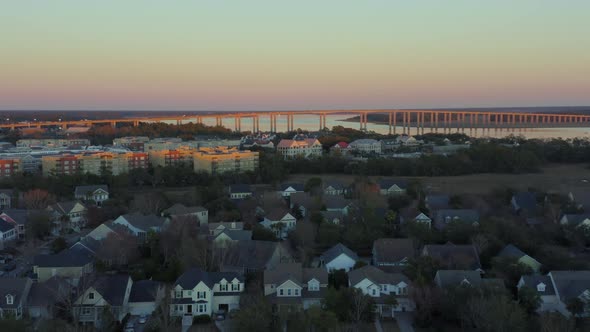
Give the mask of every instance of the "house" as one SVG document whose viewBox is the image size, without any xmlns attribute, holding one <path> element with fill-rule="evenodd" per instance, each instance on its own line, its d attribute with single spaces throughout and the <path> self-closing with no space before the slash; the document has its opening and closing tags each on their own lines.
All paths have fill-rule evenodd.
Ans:
<svg viewBox="0 0 590 332">
<path fill-rule="evenodd" d="M 313 138 L 307 138 L 305 139 L 292 140 L 290 139 L 281 139 L 277 146 L 277 152 L 285 158 L 297 158 L 295 157 L 310 158 L 321 157 L 322 153 L 322 145 L 317 139 Z"/>
<path fill-rule="evenodd" d="M 57 236 L 62 229 L 64 224 L 66 229 L 71 229 L 77 232 L 79 232 L 81 228 L 85 226 L 87 210 L 86 206 L 79 201 L 67 201 L 65 202 L 59 202 L 48 207 L 47 210 L 51 215 L 54 223 L 53 232 Z"/>
<path fill-rule="evenodd" d="M 402 195 L 406 194 L 407 187 L 407 183 L 405 180 L 397 179 L 381 179 L 378 183 L 380 195 Z"/>
<path fill-rule="evenodd" d="M 376 140 L 372 139 L 358 139 L 353 141 L 348 145 L 348 149 L 362 154 L 381 154 L 382 150 L 382 146 L 380 142 Z"/>
<path fill-rule="evenodd" d="M 290 196 L 292 193 L 299 192 L 304 192 L 304 186 L 303 184 L 295 183 L 284 183 L 280 185 L 278 192 L 281 196 L 285 198 Z"/>
<path fill-rule="evenodd" d="M 346 194 L 348 190 L 348 186 L 340 182 L 336 181 L 327 181 L 323 183 L 323 194 L 326 195 L 342 195 Z"/>
<path fill-rule="evenodd" d="M 120 225 L 127 227 L 129 233 L 137 237 L 142 241 L 145 241 L 147 238 L 147 234 L 151 232 L 158 233 L 167 226 L 169 222 L 168 218 L 156 216 L 157 215 L 144 215 L 137 213 L 132 214 L 128 214 L 122 215 L 113 221 L 113 224 Z"/>
<path fill-rule="evenodd" d="M 221 255 L 220 264 L 220 270 L 227 272 L 236 272 L 241 274 L 261 272 L 265 270 L 272 269 L 281 263 L 288 263 L 293 260 L 292 256 L 288 249 L 283 243 L 279 242 L 263 241 L 252 240 L 250 241 L 238 241 Z"/>
<path fill-rule="evenodd" d="M 10 209 L 12 206 L 12 198 L 14 194 L 13 190 L 11 189 L 0 189 L 0 210 Z"/>
<path fill-rule="evenodd" d="M 342 244 L 339 243 L 334 246 L 323 253 L 320 257 L 320 265 L 324 266 L 328 272 L 332 272 L 338 270 L 344 270 L 347 272 L 351 270 L 359 259 L 358 255 L 354 252 Z"/>
<path fill-rule="evenodd" d="M 75 189 L 74 195 L 76 199 L 86 201 L 93 201 L 96 205 L 100 206 L 105 201 L 109 199 L 109 191 L 107 185 L 89 185 L 87 186 L 76 186 Z"/>
<path fill-rule="evenodd" d="M 320 211 L 324 221 L 327 222 L 338 225 L 342 223 L 345 217 L 345 215 L 340 211 Z"/>
<path fill-rule="evenodd" d="M 184 218 L 197 218 L 200 226 L 206 225 L 208 222 L 208 210 L 203 207 L 199 206 L 195 206 L 187 207 L 184 204 L 177 203 L 162 212 L 162 216 L 168 216 L 173 219 Z"/>
<path fill-rule="evenodd" d="M 577 228 L 578 227 L 590 227 L 590 213 L 586 213 L 582 214 L 566 214 L 561 217 L 560 222 L 561 225 L 570 225 Z"/>
<path fill-rule="evenodd" d="M 505 291 L 505 286 L 502 279 L 491 278 L 487 279 L 482 278 L 480 273 L 478 271 L 468 270 L 438 270 L 434 279 L 435 284 L 440 288 L 445 289 L 453 289 L 459 287 L 473 287 L 477 288 L 484 287 L 489 287 L 501 291 Z"/>
<path fill-rule="evenodd" d="M 3 219 L 0 219 L 0 249 L 3 249 L 9 245 L 13 244 L 16 240 L 18 237 L 17 233 L 17 229 L 14 224 L 7 221 Z"/>
<path fill-rule="evenodd" d="M 407 146 L 415 146 L 420 144 L 423 142 L 416 140 L 413 136 L 405 135 L 401 135 L 395 138 L 395 139 L 398 145 Z"/>
<path fill-rule="evenodd" d="M 120 235 L 129 234 L 129 231 L 127 227 L 121 224 L 116 224 L 111 221 L 101 224 L 87 234 L 84 238 L 91 238 L 97 241 L 100 241 L 106 238 L 111 234 L 116 234 Z"/>
<path fill-rule="evenodd" d="M 330 147 L 330 153 L 338 153 L 342 154 L 348 151 L 349 144 L 343 141 L 341 141 Z"/>
<path fill-rule="evenodd" d="M 478 271 L 478 273 L 483 273 L 478 253 L 474 245 L 456 245 L 449 242 L 449 243 L 442 245 L 425 245 L 422 251 L 422 255 L 431 257 L 434 260 L 445 270 L 461 270 Z"/>
<path fill-rule="evenodd" d="M 313 209 L 319 205 L 317 200 L 308 193 L 304 192 L 297 192 L 291 194 L 289 199 L 290 207 L 292 210 L 297 206 L 300 212 L 303 217 L 307 216 L 309 211 Z"/>
<path fill-rule="evenodd" d="M 396 312 L 414 311 L 415 305 L 410 296 L 410 290 L 411 284 L 408 278 L 400 273 L 387 273 L 373 266 L 368 265 L 348 272 L 349 286 L 361 290 L 363 294 L 370 296 L 375 302 L 375 311 L 382 317 L 394 317 Z M 397 304 L 392 306 L 391 302 L 392 298 L 396 299 Z"/>
<path fill-rule="evenodd" d="M 245 286 L 242 274 L 231 272 L 206 272 L 199 268 L 191 268 L 181 275 L 174 284 L 171 293 L 170 316 L 182 316 L 189 315 L 193 316 L 206 315 L 211 315 L 218 311 L 223 311 L 227 313 L 233 310 L 239 309 L 240 295 L 244 290 Z"/>
<path fill-rule="evenodd" d="M 323 204 L 325 207 L 325 211 L 338 212 L 346 216 L 356 207 L 352 200 L 347 199 L 342 196 L 334 195 L 325 195 L 323 198 Z"/>
<path fill-rule="evenodd" d="M 542 302 L 541 307 L 543 311 L 557 311 L 567 316 L 573 315 L 567 307 L 573 301 L 580 301 L 582 305 L 582 311 L 576 315 L 579 317 L 586 317 L 590 316 L 590 271 L 587 270 L 583 271 L 550 271 L 545 278 L 534 278 L 537 276 L 523 276 L 518 284 L 519 288 L 525 286 L 531 287 L 537 291 L 541 297 Z"/>
<path fill-rule="evenodd" d="M 429 228 L 431 228 L 432 221 L 430 217 L 429 217 L 424 213 L 414 208 L 405 208 L 400 211 L 399 216 L 400 223 L 414 222 L 419 223 L 425 225 Z"/>
<path fill-rule="evenodd" d="M 380 268 L 387 270 L 399 270 L 408 264 L 408 261 L 416 256 L 416 252 L 414 247 L 414 243 L 412 239 L 392 238 L 382 238 L 374 241 L 372 251 L 372 264 Z"/>
<path fill-rule="evenodd" d="M 590 190 L 586 189 L 581 189 L 579 190 L 574 190 L 568 193 L 568 197 L 570 201 L 574 203 L 575 207 L 580 210 L 584 210 L 586 212 L 590 212 Z"/>
<path fill-rule="evenodd" d="M 516 213 L 520 215 L 524 215 L 531 216 L 536 214 L 537 208 L 537 197 L 535 193 L 531 192 L 517 192 L 512 196 L 511 200 L 511 204 L 512 210 Z"/>
<path fill-rule="evenodd" d="M 438 210 L 445 209 L 449 209 L 450 207 L 450 196 L 445 194 L 428 194 L 430 195 L 426 195 L 424 200 L 425 206 L 428 210 L 432 212 Z"/>
<path fill-rule="evenodd" d="M 14 317 L 15 319 L 19 319 L 23 318 L 23 314 L 26 310 L 26 301 L 32 285 L 32 280 L 28 278 L 3 278 L 0 284 L 0 318 L 5 318 Z"/>
<path fill-rule="evenodd" d="M 94 260 L 91 253 L 86 251 L 71 249 L 66 249 L 56 254 L 44 255 L 38 255 L 34 257 L 33 264 L 33 271 L 35 278 L 38 282 L 44 282 L 53 277 L 59 277 L 73 279 L 74 283 L 85 275 L 94 272 Z"/>
<path fill-rule="evenodd" d="M 19 240 L 25 239 L 26 231 L 26 225 L 30 214 L 30 210 L 20 209 L 4 209 L 0 215 L 0 219 L 2 219 L 14 225 L 16 229 L 17 237 Z"/>
<path fill-rule="evenodd" d="M 229 186 L 229 198 L 233 200 L 239 200 L 248 198 L 253 196 L 253 192 L 249 184 L 234 184 Z"/>
<path fill-rule="evenodd" d="M 44 282 L 36 282 L 32 283 L 26 303 L 27 311 L 29 317 L 36 319 L 40 318 L 45 319 L 52 319 L 59 312 L 59 303 L 65 301 L 69 300 L 71 295 L 74 290 L 74 286 L 65 279 L 57 277 L 53 277 Z"/>
<path fill-rule="evenodd" d="M 92 275 L 80 281 L 78 288 L 79 292 L 75 297 L 72 307 L 72 313 L 74 320 L 84 324 L 91 324 L 95 326 L 100 326 L 103 316 L 105 310 L 110 310 L 113 316 L 114 320 L 119 322 L 129 313 L 129 299 L 133 283 L 131 278 L 127 275 Z"/>
<path fill-rule="evenodd" d="M 252 231 L 248 230 L 235 230 L 225 229 L 210 238 L 215 248 L 227 248 L 232 245 L 239 241 L 248 241 L 252 239 Z"/>
<path fill-rule="evenodd" d="M 328 272 L 322 268 L 303 268 L 301 263 L 286 263 L 280 264 L 273 268 L 264 271 L 264 294 L 278 312 L 307 309 L 313 305 L 320 305 L 325 295 L 328 285 Z"/>
<path fill-rule="evenodd" d="M 243 223 L 241 222 L 221 222 L 217 223 L 209 223 L 208 226 L 209 235 L 212 237 L 215 237 L 221 233 L 222 233 L 227 230 L 228 231 L 239 231 L 243 230 Z"/>
<path fill-rule="evenodd" d="M 542 264 L 532 257 L 528 255 L 515 246 L 510 244 L 503 248 L 500 252 L 497 257 L 507 258 L 514 259 L 518 262 L 529 267 L 533 272 L 538 273 L 542 265 Z"/>
<path fill-rule="evenodd" d="M 272 230 L 279 239 L 285 239 L 290 231 L 294 229 L 297 221 L 295 217 L 285 208 L 278 207 L 269 211 L 264 218 L 264 220 L 259 224 L 266 228 Z"/>
<path fill-rule="evenodd" d="M 462 222 L 473 225 L 474 227 L 479 225 L 479 214 L 476 210 L 470 209 L 444 209 L 436 211 L 435 222 L 435 228 L 439 230 L 444 230 L 449 223 L 457 221 Z"/>
<path fill-rule="evenodd" d="M 138 280 L 140 281 L 133 282 L 128 302 L 129 306 L 128 307 L 129 314 L 141 316 L 142 315 L 150 315 L 155 311 L 158 304 L 164 297 L 164 286 L 159 282 L 151 280 Z"/>
</svg>

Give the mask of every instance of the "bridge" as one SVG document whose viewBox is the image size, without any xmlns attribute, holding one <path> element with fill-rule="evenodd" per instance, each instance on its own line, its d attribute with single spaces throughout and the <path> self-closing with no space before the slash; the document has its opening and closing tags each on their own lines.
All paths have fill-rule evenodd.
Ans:
<svg viewBox="0 0 590 332">
<path fill-rule="evenodd" d="M 137 127 L 140 123 L 161 122 L 174 122 L 178 125 L 191 122 L 202 123 L 204 119 L 215 119 L 217 126 L 222 126 L 224 120 L 233 120 L 234 131 L 242 132 L 242 119 L 250 119 L 252 132 L 260 132 L 260 117 L 268 117 L 271 132 L 277 132 L 277 121 L 279 117 L 287 119 L 287 131 L 294 131 L 296 116 L 309 115 L 318 115 L 318 129 L 326 128 L 326 116 L 331 115 L 343 115 L 347 114 L 359 116 L 359 130 L 367 130 L 368 114 L 381 114 L 386 121 L 382 124 L 389 125 L 389 134 L 395 134 L 400 126 L 403 133 L 410 132 L 410 128 L 416 128 L 417 133 L 424 132 L 424 128 L 430 128 L 431 132 L 436 132 L 440 129 L 444 132 L 449 132 L 454 129 L 459 130 L 478 128 L 513 128 L 569 126 L 586 127 L 590 121 L 590 115 L 571 114 L 502 112 L 469 110 L 303 110 L 295 111 L 237 112 L 143 117 L 84 120 L 50 121 L 8 123 L 0 124 L 0 128 L 7 129 L 57 127 L 66 128 L 74 126 L 110 125 L 116 128 L 118 124 L 130 124 Z"/>
</svg>

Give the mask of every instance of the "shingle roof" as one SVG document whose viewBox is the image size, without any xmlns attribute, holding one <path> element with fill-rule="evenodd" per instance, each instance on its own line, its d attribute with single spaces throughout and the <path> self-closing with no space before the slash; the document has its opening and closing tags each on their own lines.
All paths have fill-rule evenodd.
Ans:
<svg viewBox="0 0 590 332">
<path fill-rule="evenodd" d="M 229 189 L 230 193 L 252 193 L 251 186 L 247 184 L 232 184 L 234 185 L 230 185 Z"/>
<path fill-rule="evenodd" d="M 582 214 L 566 214 L 565 216 L 567 219 L 567 224 L 570 225 L 576 226 L 583 222 L 583 221 L 589 219 L 590 221 L 590 213 L 586 213 Z"/>
<path fill-rule="evenodd" d="M 314 204 L 314 199 L 309 193 L 303 192 L 295 192 L 290 195 L 290 202 L 292 207 L 296 204 L 297 204 L 304 207 L 309 208 Z"/>
<path fill-rule="evenodd" d="M 92 262 L 93 258 L 86 252 L 80 250 L 72 249 L 66 249 L 59 253 L 51 255 L 39 255 L 35 256 L 34 261 L 34 265 L 41 267 L 81 267 L 86 265 Z"/>
<path fill-rule="evenodd" d="M 199 206 L 195 206 L 187 207 L 185 205 L 178 203 L 177 203 L 162 212 L 165 214 L 168 214 L 172 216 L 177 215 L 184 215 L 207 211 L 208 210 L 203 207 Z"/>
<path fill-rule="evenodd" d="M 481 263 L 476 248 L 472 245 L 455 245 L 451 243 L 443 245 L 425 245 L 423 251 L 427 255 L 438 261 L 444 269 L 452 270 L 453 269 L 467 269 L 472 270 L 481 269 Z"/>
<path fill-rule="evenodd" d="M 279 188 L 281 190 L 279 191 L 284 191 L 290 187 L 294 189 L 295 191 L 299 191 L 303 192 L 304 190 L 304 185 L 300 183 L 282 183 Z"/>
<path fill-rule="evenodd" d="M 348 277 L 351 285 L 353 286 L 365 279 L 368 279 L 375 284 L 379 285 L 384 284 L 391 284 L 396 285 L 403 281 L 407 284 L 411 283 L 407 277 L 400 273 L 387 273 L 371 265 L 367 265 L 360 268 L 353 270 L 348 273 Z"/>
<path fill-rule="evenodd" d="M 550 274 L 555 285 L 556 290 L 560 298 L 564 303 L 571 299 L 580 296 L 584 292 L 588 290 L 590 291 L 590 271 L 551 271 Z"/>
<path fill-rule="evenodd" d="M 129 302 L 155 302 L 160 284 L 159 282 L 151 280 L 140 280 L 133 283 L 130 294 L 129 298 Z"/>
<path fill-rule="evenodd" d="M 263 269 L 269 261 L 277 249 L 280 244 L 278 242 L 262 241 L 253 240 L 249 241 L 239 241 L 234 245 L 228 249 L 228 257 L 223 264 L 228 267 L 235 267 L 249 269 Z"/>
<path fill-rule="evenodd" d="M 2 214 L 5 214 L 9 218 L 13 220 L 18 224 L 24 225 L 28 221 L 29 211 L 25 209 L 6 209 L 2 211 Z"/>
<path fill-rule="evenodd" d="M 534 275 L 523 275 L 522 278 L 525 286 L 531 288 L 541 295 L 555 295 L 555 289 L 553 288 L 553 284 L 549 276 L 538 275 L 532 274 Z M 545 291 L 543 292 L 539 291 L 537 287 L 542 282 L 545 286 Z"/>
<path fill-rule="evenodd" d="M 444 209 L 448 209 L 449 207 L 450 196 L 445 194 L 432 194 L 426 196 L 425 201 L 426 201 L 429 208 L 429 209 L 433 210 Z"/>
<path fill-rule="evenodd" d="M 465 280 L 472 286 L 477 287 L 481 285 L 482 281 L 480 273 L 476 271 L 468 270 L 438 270 L 435 277 L 440 283 L 440 287 L 455 287 L 460 285 Z"/>
<path fill-rule="evenodd" d="M 290 214 L 290 212 L 287 208 L 283 207 L 275 207 L 268 212 L 265 217 L 270 220 L 272 221 L 276 221 L 280 220 L 288 214 Z"/>
<path fill-rule="evenodd" d="M 378 184 L 381 190 L 382 189 L 388 189 L 395 185 L 402 189 L 406 189 L 407 187 L 407 181 L 402 179 L 398 179 L 386 178 L 388 179 L 383 179 L 379 180 Z"/>
<path fill-rule="evenodd" d="M 76 197 L 88 195 L 86 194 L 90 193 L 94 193 L 96 190 L 101 189 L 107 192 L 108 194 L 108 186 L 106 185 L 87 185 L 85 186 L 76 186 L 75 189 L 75 195 Z"/>
<path fill-rule="evenodd" d="M 339 243 L 334 246 L 323 253 L 320 257 L 323 262 L 327 264 L 342 254 L 344 254 L 356 261 L 360 259 L 359 258 L 357 254 L 353 251 L 342 244 L 340 243 Z"/>
<path fill-rule="evenodd" d="M 537 205 L 536 194 L 532 192 L 516 192 L 513 197 L 516 203 L 519 207 L 521 209 L 532 211 L 535 210 Z"/>
<path fill-rule="evenodd" d="M 237 273 L 233 272 L 206 272 L 199 268 L 191 268 L 182 274 L 176 281 L 174 285 L 180 285 L 184 289 L 192 289 L 201 282 L 205 283 L 209 288 L 212 288 L 214 284 L 219 282 L 224 279 L 230 282 L 234 279 L 239 279 L 237 280 L 244 281 L 243 277 Z"/>
<path fill-rule="evenodd" d="M 0 232 L 7 232 L 15 228 L 13 224 L 9 222 L 4 220 L 5 219 L 0 219 Z"/>
<path fill-rule="evenodd" d="M 72 294 L 73 286 L 63 278 L 57 277 L 53 277 L 44 282 L 36 282 L 32 284 L 27 300 L 27 306 L 41 306 L 43 307 L 55 304 L 66 299 Z"/>
<path fill-rule="evenodd" d="M 143 230 L 147 231 L 153 227 L 162 227 L 166 220 L 166 218 L 157 216 L 152 214 L 153 215 L 144 215 L 137 213 L 133 214 L 126 214 L 122 216 L 127 222 L 133 226 Z"/>
<path fill-rule="evenodd" d="M 123 305 L 125 299 L 126 291 L 128 284 L 131 280 L 128 275 L 100 275 L 98 276 L 89 276 L 90 283 L 81 282 L 82 285 L 88 284 L 93 288 L 112 306 L 119 306 Z"/>
<path fill-rule="evenodd" d="M 76 204 L 80 204 L 84 206 L 81 202 L 77 201 L 67 201 L 63 202 L 59 202 L 51 206 L 56 211 L 61 214 L 69 214 L 71 211 L 76 205 Z"/>
<path fill-rule="evenodd" d="M 412 239 L 391 238 L 376 239 L 373 245 L 374 253 L 374 260 L 379 263 L 391 263 L 398 262 L 406 258 L 410 259 L 415 257 L 415 251 L 414 244 Z"/>
<path fill-rule="evenodd" d="M 281 263 L 272 269 L 264 271 L 264 284 L 281 284 L 286 281 L 290 280 L 301 286 L 311 280 L 314 279 L 318 280 L 321 284 L 328 284 L 328 272 L 323 268 L 303 268 L 301 263 Z"/>
<path fill-rule="evenodd" d="M 225 234 L 227 236 L 232 240 L 237 241 L 251 240 L 252 236 L 252 231 L 248 230 L 233 230 L 225 229 L 216 236 L 217 237 L 221 235 L 221 234 Z"/>
<path fill-rule="evenodd" d="M 324 184 L 324 189 L 331 187 L 335 189 L 336 190 L 343 190 L 347 188 L 347 185 L 346 185 L 341 182 L 333 180 L 326 180 Z"/>
<path fill-rule="evenodd" d="M 523 257 L 528 255 L 515 246 L 511 244 L 509 244 L 501 250 L 498 256 L 503 257 L 507 257 L 519 259 Z"/>
<path fill-rule="evenodd" d="M 435 224 L 436 228 L 440 230 L 444 229 L 449 222 L 453 221 L 458 220 L 462 222 L 473 224 L 479 222 L 479 214 L 476 210 L 470 209 L 443 209 L 437 211 L 436 214 Z"/>
<path fill-rule="evenodd" d="M 0 308 L 16 308 L 20 304 L 24 297 L 28 296 L 27 292 L 30 290 L 31 280 L 28 278 L 3 278 L 0 284 Z M 14 297 L 13 304 L 7 304 L 5 299 L 7 295 L 11 295 Z"/>
<path fill-rule="evenodd" d="M 334 195 L 324 195 L 323 200 L 323 202 L 327 209 L 342 209 L 352 204 L 352 201 L 343 197 L 344 196 Z"/>
</svg>

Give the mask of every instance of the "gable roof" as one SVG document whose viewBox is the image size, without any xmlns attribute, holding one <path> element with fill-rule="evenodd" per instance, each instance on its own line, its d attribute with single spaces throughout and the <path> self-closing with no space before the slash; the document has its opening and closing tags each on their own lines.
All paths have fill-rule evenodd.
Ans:
<svg viewBox="0 0 590 332">
<path fill-rule="evenodd" d="M 130 224 L 135 227 L 143 230 L 147 231 L 152 228 L 162 227 L 166 221 L 166 217 L 160 217 L 152 214 L 150 215 L 143 215 L 139 213 L 132 214 L 126 214 L 121 216 Z"/>
<path fill-rule="evenodd" d="M 467 281 L 471 286 L 477 287 L 482 285 L 482 279 L 480 273 L 476 271 L 468 270 L 438 270 L 435 277 L 438 280 L 440 287 L 453 287 L 460 286 L 463 281 Z"/>
<path fill-rule="evenodd" d="M 567 214 L 563 216 L 565 216 L 567 220 L 567 224 L 570 225 L 577 226 L 586 220 L 590 220 L 590 213 L 585 213 L 583 214 Z"/>
<path fill-rule="evenodd" d="M 519 209 L 522 209 L 532 211 L 536 209 L 537 204 L 536 193 L 530 192 L 518 192 L 513 195 L 514 202 L 518 205 Z"/>
<path fill-rule="evenodd" d="M 515 246 L 511 244 L 508 245 L 502 249 L 498 255 L 500 257 L 508 257 L 517 259 L 517 260 L 523 257 L 528 255 Z"/>
<path fill-rule="evenodd" d="M 374 259 L 378 263 L 393 263 L 398 262 L 406 258 L 410 259 L 415 257 L 415 253 L 414 244 L 412 239 L 398 238 L 382 238 L 374 241 L 373 246 Z"/>
<path fill-rule="evenodd" d="M 82 267 L 93 262 L 93 259 L 89 252 L 80 250 L 72 249 L 66 249 L 56 254 L 48 255 L 38 255 L 34 257 L 34 265 L 40 267 L 51 268 L 62 267 Z"/>
<path fill-rule="evenodd" d="M 4 233 L 14 229 L 15 228 L 14 224 L 11 223 L 5 220 L 0 218 L 0 232 Z"/>
<path fill-rule="evenodd" d="M 30 289 L 31 284 L 31 280 L 28 278 L 2 278 L 2 282 L 0 282 L 0 308 L 14 308 L 18 307 L 21 302 L 27 296 Z M 7 295 L 13 295 L 13 304 L 7 304 L 6 299 Z"/>
<path fill-rule="evenodd" d="M 534 275 L 523 275 L 521 278 L 524 284 L 524 286 L 529 287 L 536 291 L 540 295 L 555 295 L 555 290 L 552 282 L 550 276 L 544 275 L 546 276 L 533 274 Z M 545 291 L 539 291 L 537 287 L 542 282 L 545 286 Z"/>
<path fill-rule="evenodd" d="M 93 194 L 96 191 L 100 189 L 108 193 L 108 186 L 106 185 L 86 185 L 84 186 L 76 186 L 75 189 L 75 195 L 76 197 L 88 195 L 86 194 L 91 193 Z"/>
<path fill-rule="evenodd" d="M 479 222 L 479 214 L 477 210 L 471 209 L 441 209 L 436 212 L 436 216 L 435 223 L 436 228 L 440 230 L 444 229 L 449 222 L 453 221 L 458 220 L 462 222 L 473 224 Z M 447 221 L 447 218 L 450 218 L 450 221 Z"/>
<path fill-rule="evenodd" d="M 213 288 L 214 284 L 219 282 L 224 279 L 230 282 L 234 279 L 237 279 L 243 282 L 243 277 L 237 273 L 233 272 L 207 272 L 199 268 L 191 268 L 186 271 L 178 278 L 174 284 L 174 286 L 178 285 L 184 289 L 192 289 L 201 282 L 205 283 L 209 288 Z"/>
<path fill-rule="evenodd" d="M 354 202 L 351 200 L 347 199 L 342 196 L 338 195 L 324 195 L 323 198 L 323 202 L 327 209 L 343 209 L 352 204 Z"/>
<path fill-rule="evenodd" d="M 1 218 L 8 221 L 11 219 L 12 220 L 18 224 L 22 225 L 26 224 L 27 221 L 29 216 L 30 211 L 25 209 L 5 209 L 0 216 L 0 218 Z"/>
<path fill-rule="evenodd" d="M 250 185 L 248 184 L 233 184 L 229 186 L 229 192 L 232 193 L 252 193 L 252 190 Z"/>
<path fill-rule="evenodd" d="M 158 290 L 160 286 L 159 282 L 151 280 L 140 280 L 133 283 L 132 286 L 129 298 L 129 302 L 155 302 L 157 297 Z"/>
<path fill-rule="evenodd" d="M 389 178 L 385 178 L 378 181 L 379 188 L 385 190 L 389 189 L 393 186 L 396 185 L 400 188 L 402 189 L 406 189 L 407 187 L 407 181 L 402 179 Z"/>
<path fill-rule="evenodd" d="M 252 231 L 250 230 L 238 230 L 224 229 L 224 230 L 215 236 L 215 238 L 219 237 L 222 234 L 224 234 L 234 241 L 244 241 L 251 240 L 252 236 Z"/>
<path fill-rule="evenodd" d="M 267 264 L 274 254 L 277 249 L 278 251 L 280 244 L 277 242 L 252 240 L 250 241 L 239 241 L 227 250 L 228 256 L 224 263 L 224 266 L 258 270 L 265 268 Z"/>
<path fill-rule="evenodd" d="M 111 306 L 120 306 L 124 304 L 128 284 L 132 282 L 130 277 L 127 275 L 91 275 L 85 278 L 90 282 L 81 282 L 82 285 L 90 285 L 86 289 L 90 287 L 94 288 Z"/>
<path fill-rule="evenodd" d="M 476 270 L 482 268 L 476 248 L 472 245 L 457 245 L 450 243 L 442 245 L 425 245 L 423 250 L 424 254 L 431 257 L 439 262 L 443 268 L 449 270 L 458 269 L 465 270 L 463 269 Z"/>
<path fill-rule="evenodd" d="M 296 191 L 304 192 L 304 185 L 300 183 L 281 183 L 279 189 L 280 191 L 284 191 L 288 189 L 290 187 Z"/>
<path fill-rule="evenodd" d="M 288 280 L 290 280 L 303 287 L 303 284 L 308 282 L 313 279 L 318 280 L 322 284 L 328 284 L 328 272 L 323 268 L 303 268 L 301 263 L 280 263 L 275 268 L 264 271 L 264 284 L 281 284 Z"/>
<path fill-rule="evenodd" d="M 290 195 L 290 203 L 292 207 L 296 204 L 297 204 L 304 207 L 309 208 L 314 204 L 314 199 L 309 193 L 303 192 L 295 192 Z"/>
<path fill-rule="evenodd" d="M 396 285 L 403 281 L 407 284 L 411 284 L 410 283 L 409 279 L 401 273 L 388 273 L 381 270 L 375 267 L 376 266 L 367 265 L 357 269 L 351 270 L 348 274 L 350 285 L 354 286 L 363 280 L 367 279 L 374 283 L 372 284 L 378 285 L 385 284 Z"/>
<path fill-rule="evenodd" d="M 549 275 L 553 281 L 557 292 L 561 300 L 564 302 L 577 297 L 587 290 L 590 290 L 590 271 L 550 271 Z"/>
<path fill-rule="evenodd" d="M 320 257 L 321 260 L 326 264 L 330 262 L 342 254 L 344 254 L 357 262 L 359 259 L 358 255 L 353 251 L 342 244 L 340 243 L 339 243 L 334 246 L 323 253 Z"/>
<path fill-rule="evenodd" d="M 203 207 L 199 206 L 195 206 L 187 207 L 185 205 L 178 203 L 176 203 L 167 209 L 163 211 L 163 214 L 168 214 L 172 216 L 179 215 L 183 215 L 192 214 L 200 212 L 204 212 L 209 211 Z"/>
<path fill-rule="evenodd" d="M 272 209 L 266 214 L 265 218 L 272 221 L 278 221 L 282 219 L 288 214 L 290 214 L 290 212 L 287 208 L 283 207 L 276 207 Z"/>
<path fill-rule="evenodd" d="M 431 195 L 426 195 L 425 200 L 429 209 L 433 210 L 442 209 L 447 209 L 451 206 L 449 204 L 450 200 L 450 196 L 446 194 L 429 194 Z"/>
<path fill-rule="evenodd" d="M 345 190 L 348 186 L 343 183 L 339 181 L 333 180 L 326 180 L 324 183 L 324 184 L 323 188 L 326 189 L 330 187 L 334 188 L 336 190 Z"/>
<path fill-rule="evenodd" d="M 83 207 L 86 208 L 84 204 L 83 204 L 79 201 L 66 201 L 62 202 L 59 202 L 52 205 L 51 206 L 52 209 L 57 212 L 63 215 L 64 214 L 69 214 L 76 205 L 79 204 Z"/>
</svg>

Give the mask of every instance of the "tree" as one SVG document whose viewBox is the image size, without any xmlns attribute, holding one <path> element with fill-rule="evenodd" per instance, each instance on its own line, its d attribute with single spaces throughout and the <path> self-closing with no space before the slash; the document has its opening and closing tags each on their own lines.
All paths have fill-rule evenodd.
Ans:
<svg viewBox="0 0 590 332">
<path fill-rule="evenodd" d="M 252 240 L 269 241 L 277 241 L 277 238 L 274 232 L 260 225 L 255 225 L 252 229 Z"/>
<path fill-rule="evenodd" d="M 350 317 L 353 322 L 357 324 L 364 322 L 373 322 L 374 318 L 374 303 L 373 299 L 369 296 L 364 294 L 361 290 L 356 288 L 347 289 L 348 296 L 350 297 L 351 306 L 350 307 Z"/>
<path fill-rule="evenodd" d="M 322 223 L 319 227 L 317 236 L 316 237 L 316 241 L 320 246 L 325 247 L 330 247 L 336 244 L 340 241 L 340 226 L 330 223 Z"/>
<path fill-rule="evenodd" d="M 519 305 L 504 295 L 493 295 L 488 297 L 480 296 L 473 296 L 462 306 L 460 318 L 463 325 L 466 329 L 474 329 L 485 332 L 514 332 L 525 331 L 527 327 L 526 313 Z"/>
<path fill-rule="evenodd" d="M 336 315 L 332 312 L 327 310 L 323 310 L 319 305 L 312 305 L 306 312 L 306 316 L 309 324 L 311 328 L 311 332 L 325 332 L 332 331 L 338 327 L 338 319 Z"/>
<path fill-rule="evenodd" d="M 336 289 L 338 289 L 343 288 L 348 286 L 348 276 L 345 270 L 341 269 L 337 270 L 335 270 L 329 273 L 329 284 Z"/>
<path fill-rule="evenodd" d="M 436 260 L 429 256 L 418 256 L 420 257 L 413 258 L 408 261 L 408 263 L 404 269 L 404 273 L 415 283 L 419 285 L 427 285 L 431 284 L 437 271 L 440 269 L 440 266 Z"/>
<path fill-rule="evenodd" d="M 566 317 L 560 313 L 556 312 L 542 312 L 539 317 L 538 322 L 539 332 L 573 332 L 576 330 L 575 323 L 575 319 Z"/>
<path fill-rule="evenodd" d="M 34 213 L 29 217 L 29 221 L 31 233 L 35 238 L 41 239 L 45 236 L 49 234 L 51 230 L 51 224 L 52 226 L 51 220 L 48 214 L 44 212 L 37 212 L 39 213 Z"/>
<path fill-rule="evenodd" d="M 51 204 L 55 203 L 55 197 L 45 190 L 39 189 L 33 189 L 28 191 L 23 194 L 23 200 L 26 208 L 30 210 L 41 210 L 47 208 Z"/>
<path fill-rule="evenodd" d="M 303 219 L 303 215 L 302 213 L 300 204 L 296 203 L 292 206 L 291 212 L 296 219 L 299 220 Z"/>
<path fill-rule="evenodd" d="M 248 305 L 240 305 L 241 309 L 233 320 L 233 327 L 235 331 L 242 332 L 273 331 L 273 317 L 271 305 L 267 302 L 265 298 L 261 296 L 254 296 L 252 297 L 248 296 L 243 300 L 248 302 Z"/>
<path fill-rule="evenodd" d="M 67 248 L 67 244 L 66 240 L 62 237 L 57 237 L 51 244 L 51 249 L 54 254 L 55 254 Z"/>
<path fill-rule="evenodd" d="M 4 319 L 0 319 L 0 331 L 20 332 L 22 331 L 23 332 L 30 331 L 30 324 L 27 320 L 23 319 L 19 319 L 19 320 L 12 318 L 2 318 Z"/>
<path fill-rule="evenodd" d="M 585 304 L 578 298 L 574 298 L 570 300 L 569 300 L 567 304 L 567 308 L 574 316 L 578 316 L 584 312 Z"/>
<path fill-rule="evenodd" d="M 538 293 L 534 289 L 525 286 L 520 288 L 518 292 L 518 298 L 521 305 L 529 315 L 534 313 L 540 306 L 542 301 Z"/>
<path fill-rule="evenodd" d="M 323 215 L 318 211 L 313 211 L 310 216 L 310 221 L 318 226 L 322 224 L 324 219 Z"/>
<path fill-rule="evenodd" d="M 304 187 L 305 192 L 310 192 L 317 188 L 319 188 L 322 184 L 322 179 L 318 177 L 312 177 L 307 180 Z"/>
</svg>

